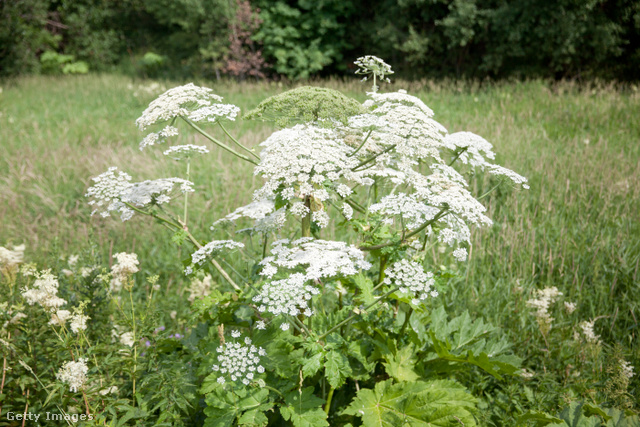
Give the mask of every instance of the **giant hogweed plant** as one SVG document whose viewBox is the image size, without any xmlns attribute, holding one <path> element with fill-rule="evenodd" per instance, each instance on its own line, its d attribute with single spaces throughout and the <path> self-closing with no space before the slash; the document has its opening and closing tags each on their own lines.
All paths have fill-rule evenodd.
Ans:
<svg viewBox="0 0 640 427">
<path fill-rule="evenodd" d="M 380 93 L 378 85 L 392 69 L 376 56 L 358 59 L 359 73 L 374 79 L 363 105 L 334 90 L 304 86 L 266 99 L 243 118 L 272 121 L 277 129 L 254 150 L 232 136 L 232 125 L 241 111 L 206 88 L 190 84 L 168 90 L 149 105 L 136 123 L 141 130 L 154 129 L 141 141 L 140 150 L 162 149 L 165 155 L 185 162 L 185 176 L 134 182 L 128 174 L 114 167 L 97 177 L 87 193 L 96 212 L 105 217 L 115 214 L 125 221 L 136 215 L 151 217 L 174 233 L 176 242 L 193 247 L 183 273 L 194 278 L 209 272 L 218 277 L 219 287 L 194 303 L 194 361 L 199 368 L 206 426 L 265 425 L 321 426 L 326 425 L 475 425 L 476 399 L 456 378 L 459 371 L 478 369 L 498 378 L 519 372 L 519 361 L 493 327 L 480 320 L 473 321 L 467 313 L 449 320 L 437 296 L 445 291 L 449 274 L 439 267 L 446 256 L 463 263 L 468 255 L 471 228 L 492 225 L 481 200 L 491 192 L 472 195 L 465 176 L 482 170 L 497 177 L 497 185 L 506 181 L 527 189 L 526 178 L 493 162 L 492 144 L 470 132 L 448 133 L 423 101 L 403 91 Z M 254 166 L 254 174 L 263 179 L 251 203 L 213 221 L 210 230 L 193 231 L 190 226 L 189 195 L 199 187 L 190 177 L 190 158 L 206 154 L 219 148 Z M 206 146 L 169 144 L 183 126 L 194 128 L 210 143 Z"/>
</svg>

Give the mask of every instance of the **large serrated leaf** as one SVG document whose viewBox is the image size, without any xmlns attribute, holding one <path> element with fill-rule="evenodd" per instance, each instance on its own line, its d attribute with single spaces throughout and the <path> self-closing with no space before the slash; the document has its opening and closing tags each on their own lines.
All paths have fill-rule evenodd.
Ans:
<svg viewBox="0 0 640 427">
<path fill-rule="evenodd" d="M 387 373 L 398 381 L 414 381 L 420 378 L 413 369 L 417 360 L 414 345 L 408 345 L 398 350 L 395 354 L 391 353 L 384 354 L 383 357 L 388 361 L 382 365 L 384 365 Z"/>
<path fill-rule="evenodd" d="M 325 371 L 325 375 L 330 385 L 335 389 L 343 385 L 347 378 L 351 376 L 352 372 L 348 359 L 343 353 L 336 351 L 331 351 L 326 354 Z"/>
<path fill-rule="evenodd" d="M 418 427 L 435 426 L 446 427 L 455 425 L 476 426 L 475 420 L 471 412 L 475 407 L 476 399 L 465 391 L 464 387 L 452 381 L 440 380 L 428 382 L 404 382 L 392 385 L 392 379 L 376 384 L 374 390 L 362 389 L 358 392 L 356 397 L 343 413 L 347 415 L 354 415 L 362 418 L 363 424 L 367 426 L 382 426 L 386 427 L 407 426 Z"/>
<path fill-rule="evenodd" d="M 329 426 L 327 419 L 327 415 L 323 410 L 321 406 L 325 401 L 319 398 L 313 394 L 315 388 L 311 387 L 307 387 L 299 391 L 295 391 L 288 393 L 285 397 L 285 404 L 279 408 L 284 419 L 293 423 L 294 427 L 322 427 Z"/>
<path fill-rule="evenodd" d="M 258 422 L 260 426 L 264 420 L 257 412 L 263 412 L 271 408 L 271 405 L 266 403 L 268 399 L 269 393 L 268 389 L 237 389 L 232 392 L 227 391 L 224 387 L 220 386 L 212 390 L 206 397 L 206 403 L 208 406 L 203 410 L 206 416 L 205 427 L 222 427 L 231 426 L 237 418 L 242 418 L 244 413 L 248 413 L 245 424 L 250 424 L 251 420 Z"/>
</svg>

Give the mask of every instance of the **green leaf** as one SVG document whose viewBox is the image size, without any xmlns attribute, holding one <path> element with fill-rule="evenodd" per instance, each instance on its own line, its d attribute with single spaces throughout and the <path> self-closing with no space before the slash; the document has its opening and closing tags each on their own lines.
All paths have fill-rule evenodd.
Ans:
<svg viewBox="0 0 640 427">
<path fill-rule="evenodd" d="M 305 360 L 302 367 L 303 374 L 308 377 L 314 375 L 322 368 L 325 357 L 324 352 L 320 352 L 315 354 L 311 357 L 306 359 Z"/>
<path fill-rule="evenodd" d="M 517 425 L 525 424 L 528 422 L 534 422 L 533 427 L 542 427 L 546 426 L 550 424 L 559 424 L 563 425 L 565 423 L 562 419 L 555 417 L 543 412 L 537 411 L 529 411 L 517 418 Z"/>
<path fill-rule="evenodd" d="M 216 427 L 231 426 L 237 418 L 243 419 L 244 414 L 248 413 L 245 419 L 245 424 L 254 425 L 265 425 L 266 417 L 262 418 L 258 412 L 263 412 L 271 408 L 272 404 L 267 404 L 269 393 L 268 389 L 251 389 L 249 390 L 241 388 L 228 391 L 225 387 L 221 386 L 212 390 L 206 397 L 207 407 L 203 410 L 206 416 L 205 427 Z M 253 422 L 258 424 L 251 424 Z"/>
<path fill-rule="evenodd" d="M 420 378 L 414 371 L 414 367 L 417 360 L 414 347 L 413 345 L 408 345 L 398 350 L 395 354 L 389 354 L 383 355 L 387 361 L 387 363 L 383 363 L 388 374 L 399 381 L 414 381 Z"/>
<path fill-rule="evenodd" d="M 311 387 L 306 387 L 300 392 L 296 390 L 285 395 L 285 405 L 280 407 L 280 412 L 285 420 L 290 420 L 295 427 L 318 427 L 329 426 L 326 413 L 322 409 L 322 405 L 324 401 L 313 394 L 315 388 Z"/>
<path fill-rule="evenodd" d="M 325 371 L 325 375 L 330 385 L 335 389 L 343 385 L 346 380 L 352 373 L 347 357 L 343 353 L 336 351 L 331 351 L 326 354 Z"/>
<path fill-rule="evenodd" d="M 363 299 L 364 304 L 368 305 L 374 302 L 373 291 L 373 282 L 363 274 L 359 272 L 359 274 L 353 277 L 354 282 L 357 287 L 361 292 Z"/>
<path fill-rule="evenodd" d="M 347 415 L 361 416 L 364 426 L 386 426 L 390 427 L 401 426 L 449 426 L 458 425 L 472 426 L 476 425 L 472 412 L 475 408 L 476 399 L 460 385 L 452 381 L 444 380 L 439 380 L 427 382 L 404 382 L 394 385 L 391 380 L 377 383 L 374 390 L 362 389 L 358 392 L 356 397 L 343 413 Z"/>
</svg>

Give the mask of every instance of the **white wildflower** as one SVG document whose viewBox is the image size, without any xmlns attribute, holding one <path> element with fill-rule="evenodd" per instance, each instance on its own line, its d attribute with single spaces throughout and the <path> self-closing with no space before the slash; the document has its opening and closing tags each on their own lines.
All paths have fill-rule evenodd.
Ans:
<svg viewBox="0 0 640 427">
<path fill-rule="evenodd" d="M 133 332 L 127 332 L 120 334 L 119 339 L 120 343 L 125 346 L 132 347 L 133 347 L 134 343 L 134 336 Z"/>
<path fill-rule="evenodd" d="M 257 321 L 255 325 L 256 329 L 260 330 L 264 330 L 266 329 L 266 325 L 264 321 L 260 320 L 258 321 Z"/>
<path fill-rule="evenodd" d="M 534 315 L 539 324 L 541 330 L 545 335 L 550 329 L 554 318 L 552 318 L 549 312 L 550 307 L 562 293 L 555 287 L 554 287 L 537 290 L 538 299 L 531 299 L 525 302 L 530 307 L 536 309 Z"/>
<path fill-rule="evenodd" d="M 221 374 L 222 381 L 217 381 L 223 384 L 227 378 L 234 382 L 241 382 L 246 385 L 253 381 L 256 373 L 264 373 L 264 368 L 260 363 L 260 357 L 266 355 L 264 349 L 251 345 L 251 339 L 247 337 L 244 341 L 245 345 L 235 342 L 228 342 L 217 349 L 217 358 L 218 364 L 212 366 L 213 371 Z"/>
<path fill-rule="evenodd" d="M 239 248 L 243 248 L 244 244 L 230 240 L 215 240 L 208 243 L 204 246 L 196 251 L 192 255 L 192 265 L 197 265 L 195 264 L 201 265 L 209 256 L 213 256 L 218 254 L 224 250 L 233 250 Z"/>
<path fill-rule="evenodd" d="M 63 326 L 65 326 L 66 322 L 70 317 L 71 319 L 71 312 L 67 310 L 63 310 L 59 309 L 53 314 L 49 322 L 50 325 Z"/>
<path fill-rule="evenodd" d="M 453 255 L 456 260 L 460 262 L 462 262 L 466 261 L 468 254 L 466 248 L 459 248 L 453 251 Z"/>
<path fill-rule="evenodd" d="M 187 290 L 190 292 L 190 296 L 188 297 L 188 301 L 192 303 L 195 299 L 199 299 L 209 295 L 211 288 L 213 284 L 213 279 L 211 275 L 207 274 L 202 280 L 195 278 L 191 280 L 190 288 Z"/>
<path fill-rule="evenodd" d="M 139 271 L 139 262 L 135 253 L 129 253 L 121 252 L 113 255 L 113 258 L 117 259 L 116 263 L 112 265 L 111 270 L 114 279 L 118 279 L 118 284 L 112 285 L 117 291 L 121 287 L 122 283 L 128 280 L 129 277 Z"/>
<path fill-rule="evenodd" d="M 82 331 L 86 330 L 87 326 L 86 322 L 91 318 L 85 315 L 81 313 L 76 313 L 71 317 L 70 328 L 76 334 Z"/>
<path fill-rule="evenodd" d="M 626 378 L 630 380 L 635 374 L 634 373 L 634 367 L 628 362 L 629 361 L 621 360 L 620 364 L 620 368 L 622 373 Z"/>
<path fill-rule="evenodd" d="M 180 145 L 172 146 L 168 149 L 163 152 L 164 155 L 172 158 L 178 160 L 188 158 L 198 154 L 205 154 L 210 153 L 206 146 L 201 146 L 190 144 L 185 145 Z"/>
<path fill-rule="evenodd" d="M 289 330 L 290 326 L 289 323 L 285 322 L 280 325 L 280 329 L 283 331 L 285 331 Z"/>
<path fill-rule="evenodd" d="M 342 210 L 342 212 L 344 216 L 347 220 L 351 220 L 353 217 L 353 209 L 349 204 L 345 202 L 343 205 Z"/>
<path fill-rule="evenodd" d="M 425 272 L 421 264 L 403 259 L 385 270 L 385 278 L 382 282 L 389 285 L 393 284 L 399 287 L 399 292 L 412 297 L 412 304 L 416 305 L 430 297 L 436 297 L 438 294 L 436 290 L 432 288 L 436 283 L 432 272 Z"/>
<path fill-rule="evenodd" d="M 293 215 L 300 216 L 306 216 L 310 211 L 310 209 L 302 202 L 296 202 L 291 206 L 290 211 Z"/>
<path fill-rule="evenodd" d="M 595 320 L 590 321 L 584 321 L 579 324 L 585 339 L 587 343 L 598 345 L 600 343 L 599 336 L 595 334 L 594 329 Z"/>
<path fill-rule="evenodd" d="M 383 80 L 390 83 L 389 78 L 385 76 L 395 73 L 391 70 L 391 66 L 378 57 L 371 55 L 366 55 L 357 59 L 354 63 L 358 68 L 355 73 L 366 76 L 361 81 L 366 81 L 370 75 L 375 77 L 376 79 Z M 374 85 L 373 90 L 377 92 L 377 85 Z"/>
<path fill-rule="evenodd" d="M 320 228 L 324 228 L 328 226 L 330 219 L 329 215 L 323 210 L 319 210 L 321 211 L 316 211 L 312 213 L 312 219 Z"/>
<path fill-rule="evenodd" d="M 83 389 L 86 383 L 87 379 L 88 368 L 85 358 L 81 358 L 76 361 L 69 361 L 65 363 L 56 375 L 56 378 L 61 381 L 68 384 L 71 392 L 77 392 Z"/>
<path fill-rule="evenodd" d="M 285 279 L 265 283 L 261 288 L 258 294 L 253 299 L 261 313 L 266 311 L 275 315 L 286 314 L 293 316 L 309 313 L 308 301 L 315 295 L 321 292 L 315 287 L 310 285 L 306 285 L 307 279 L 304 274 L 296 273 Z"/>
<path fill-rule="evenodd" d="M 576 303 L 570 302 L 565 301 L 564 304 L 565 310 L 566 310 L 568 314 L 572 314 L 576 309 L 577 307 Z"/>
<path fill-rule="evenodd" d="M 57 278 L 52 274 L 50 270 L 46 270 L 39 273 L 35 282 L 34 283 L 32 288 L 25 287 L 23 290 L 22 295 L 30 305 L 37 303 L 47 310 L 54 310 L 67 303 L 65 300 L 57 296 L 59 284 Z"/>
<path fill-rule="evenodd" d="M 338 275 L 347 276 L 357 274 L 359 269 L 368 269 L 372 266 L 364 258 L 364 253 L 353 245 L 348 245 L 344 242 L 317 240 L 310 238 L 302 238 L 290 243 L 288 239 L 279 240 L 273 243 L 270 256 L 263 259 L 260 264 L 264 266 L 260 274 L 271 278 L 277 271 L 278 267 L 291 270 L 295 269 L 300 266 L 304 267 L 307 280 L 314 280 Z"/>
</svg>

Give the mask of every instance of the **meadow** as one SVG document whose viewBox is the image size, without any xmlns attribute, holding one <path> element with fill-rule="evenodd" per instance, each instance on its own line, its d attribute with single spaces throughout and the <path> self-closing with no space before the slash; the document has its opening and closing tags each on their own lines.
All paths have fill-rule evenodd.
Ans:
<svg viewBox="0 0 640 427">
<path fill-rule="evenodd" d="M 483 136 L 494 145 L 499 163 L 529 178 L 529 191 L 501 186 L 483 201 L 495 225 L 489 229 L 473 230 L 469 262 L 441 267 L 454 272 L 441 298 L 450 316 L 465 313 L 500 327 L 527 369 L 536 373 L 528 380 L 479 380 L 471 389 L 485 401 L 478 416 L 481 425 L 509 425 L 507 421 L 530 409 L 555 413 L 574 400 L 639 410 L 640 384 L 637 374 L 631 379 L 623 405 L 609 392 L 610 362 L 620 355 L 640 370 L 640 157 L 640 89 L 603 84 L 584 85 L 535 81 L 486 83 L 445 81 L 396 82 L 383 86 L 382 91 L 406 89 L 436 111 L 435 118 L 451 132 L 467 130 Z M 84 196 L 92 178 L 115 164 L 138 180 L 164 176 L 182 176 L 183 166 L 157 153 L 137 149 L 142 136 L 133 123 L 156 94 L 133 93 L 150 83 L 111 74 L 65 77 L 24 77 L 4 83 L 0 98 L 0 246 L 26 244 L 25 259 L 44 267 L 61 268 L 61 259 L 73 254 L 89 254 L 110 267 L 112 253 L 137 252 L 143 274 L 160 276 L 161 282 L 183 294 L 182 262 L 190 253 L 172 243 L 172 235 L 141 217 L 123 222 L 93 216 Z M 251 201 L 251 191 L 261 184 L 248 165 L 239 163 L 226 153 L 213 149 L 211 154 L 192 160 L 192 178 L 198 190 L 190 200 L 191 229 L 204 239 L 213 220 Z M 543 340 L 531 308 L 525 303 L 537 290 L 556 286 L 577 307 L 570 317 L 558 317 L 558 326 Z M 246 111 L 262 100 L 291 87 L 277 83 L 223 82 L 198 82 Z M 580 320 L 593 320 L 603 348 L 592 360 L 567 344 Z M 274 130 L 272 124 L 239 120 L 229 127 L 249 146 L 255 147 Z M 363 87 L 356 81 L 324 80 L 310 84 L 337 89 L 361 102 L 365 99 Z M 489 187 L 489 178 L 479 173 L 469 181 L 476 195 Z M 177 140 L 184 144 L 206 141 L 200 136 L 185 130 Z M 189 312 L 178 298 L 172 298 L 163 309 Z M 187 82 L 160 82 L 167 88 Z"/>
</svg>

